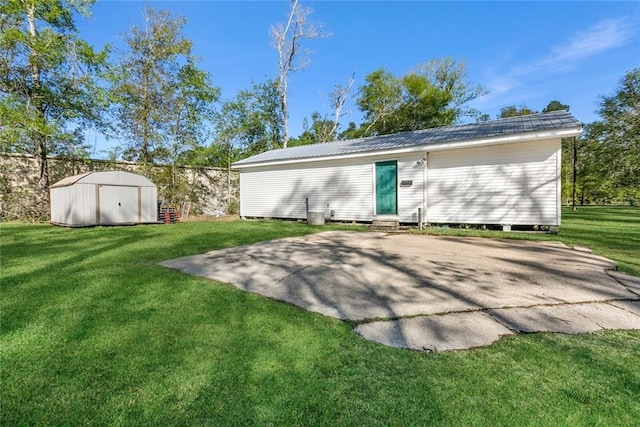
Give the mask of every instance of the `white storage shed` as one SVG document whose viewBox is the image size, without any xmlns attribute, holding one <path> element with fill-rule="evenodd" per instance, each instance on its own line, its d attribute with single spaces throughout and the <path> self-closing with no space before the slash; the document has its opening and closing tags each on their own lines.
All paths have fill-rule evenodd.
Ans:
<svg viewBox="0 0 640 427">
<path fill-rule="evenodd" d="M 437 223 L 560 226 L 560 202 L 561 139 L 579 135 L 583 129 L 581 123 L 564 110 L 478 123 L 274 150 L 241 160 L 232 166 L 240 171 L 240 213 L 242 217 L 305 218 L 308 212 L 323 211 L 326 218 L 343 221 L 370 221 L 391 219 L 401 223 L 417 223 L 419 208 L 424 223 Z"/>
<path fill-rule="evenodd" d="M 143 176 L 123 171 L 95 171 L 68 177 L 50 186 L 51 212 L 51 220 L 52 224 L 75 227 L 102 225 L 117 225 L 151 223 L 157 222 L 157 187 L 149 180 Z"/>
</svg>

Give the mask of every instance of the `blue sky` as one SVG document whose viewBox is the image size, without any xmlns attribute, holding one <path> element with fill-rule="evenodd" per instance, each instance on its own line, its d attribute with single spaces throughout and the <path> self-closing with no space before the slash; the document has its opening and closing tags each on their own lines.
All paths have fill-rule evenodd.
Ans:
<svg viewBox="0 0 640 427">
<path fill-rule="evenodd" d="M 585 123 L 595 120 L 600 96 L 612 94 L 626 72 L 640 65 L 640 2 L 561 2 L 533 1 L 528 2 L 342 1 L 302 1 L 313 9 L 312 20 L 323 24 L 329 37 L 311 41 L 305 45 L 311 52 L 311 62 L 306 69 L 292 74 L 290 82 L 290 111 L 291 135 L 298 135 L 302 130 L 303 119 L 313 112 L 330 113 L 327 96 L 336 83 L 344 84 L 355 71 L 354 95 L 368 73 L 383 67 L 399 76 L 430 59 L 447 56 L 466 63 L 469 81 L 483 86 L 489 93 L 470 104 L 494 118 L 503 106 L 524 104 L 539 111 L 554 99 L 570 105 L 572 114 Z M 133 25 L 143 25 L 143 10 L 146 4 L 187 17 L 185 35 L 194 42 L 194 53 L 201 58 L 200 66 L 211 73 L 213 83 L 222 88 L 222 98 L 232 98 L 238 90 L 250 88 L 252 81 L 260 81 L 277 76 L 277 53 L 270 43 L 269 27 L 285 20 L 288 9 L 287 1 L 127 1 L 101 0 L 92 9 L 92 17 L 77 22 L 81 36 L 98 48 L 110 43 L 115 49 L 122 47 L 122 35 Z M 91 134 L 87 141 L 95 145 L 94 157 L 102 157 L 102 151 L 116 143 Z M 343 122 L 360 121 L 361 115 L 353 102 L 347 106 Z"/>
</svg>

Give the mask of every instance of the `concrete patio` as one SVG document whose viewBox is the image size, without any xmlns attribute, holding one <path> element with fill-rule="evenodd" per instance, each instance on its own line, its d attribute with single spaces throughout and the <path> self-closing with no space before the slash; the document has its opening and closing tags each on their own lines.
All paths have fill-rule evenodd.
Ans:
<svg viewBox="0 0 640 427">
<path fill-rule="evenodd" d="M 615 272 L 615 263 L 586 251 L 570 249 L 561 243 L 401 234 L 338 232 L 326 232 L 307 236 L 265 242 L 166 261 L 162 265 L 188 273 L 232 284 L 240 289 L 294 304 L 307 310 L 354 322 L 356 332 L 366 338 L 392 346 L 429 351 L 443 351 L 488 345 L 503 336 L 515 333 L 542 332 L 580 333 L 604 329 L 640 329 L 640 279 Z"/>
</svg>

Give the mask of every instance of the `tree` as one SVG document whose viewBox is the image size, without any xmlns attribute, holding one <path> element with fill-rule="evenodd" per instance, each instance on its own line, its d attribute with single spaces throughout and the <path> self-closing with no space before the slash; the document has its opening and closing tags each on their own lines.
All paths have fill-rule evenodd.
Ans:
<svg viewBox="0 0 640 427">
<path fill-rule="evenodd" d="M 210 140 L 209 122 L 213 112 L 213 106 L 219 96 L 220 90 L 211 84 L 209 75 L 198 68 L 197 60 L 191 55 L 192 42 L 183 36 L 183 28 L 187 21 L 184 17 L 174 16 L 169 12 L 145 7 L 145 27 L 131 26 L 130 31 L 124 38 L 128 50 L 121 53 L 120 62 L 112 68 L 109 78 L 113 103 L 112 114 L 118 124 L 116 133 L 125 143 L 122 151 L 124 159 L 138 162 L 142 167 L 142 171 L 157 183 L 165 199 L 171 203 L 179 203 L 188 197 L 189 191 L 186 178 L 179 173 L 178 165 L 193 151 Z M 151 169 L 152 164 L 168 165 L 163 169 Z"/>
<path fill-rule="evenodd" d="M 640 67 L 628 72 L 621 80 L 616 92 L 612 95 L 602 97 L 599 110 L 600 120 L 593 123 L 588 127 L 587 138 L 593 150 L 599 154 L 589 166 L 593 176 L 599 176 L 601 180 L 600 191 L 608 194 L 608 199 L 613 199 L 618 197 L 633 198 L 637 199 L 640 195 Z"/>
<path fill-rule="evenodd" d="M 210 138 L 212 133 L 209 124 L 214 113 L 213 104 L 219 98 L 220 89 L 211 85 L 208 73 L 198 69 L 192 57 L 179 70 L 173 89 L 175 90 L 174 97 L 171 101 L 172 107 L 169 126 L 168 142 L 163 161 L 171 165 L 167 189 L 165 196 L 170 202 L 176 203 L 189 193 L 186 180 L 178 171 L 178 166 L 184 164 L 185 155 L 206 143 Z M 162 153 L 158 149 L 158 159 Z"/>
<path fill-rule="evenodd" d="M 338 138 L 338 130 L 340 126 L 340 118 L 344 115 L 342 112 L 344 105 L 349 98 L 350 90 L 354 82 L 354 72 L 345 86 L 335 83 L 334 90 L 329 93 L 329 102 L 332 112 L 329 118 L 329 114 L 323 115 L 316 111 L 311 114 L 311 125 L 305 117 L 303 124 L 303 133 L 296 138 L 291 138 L 289 142 L 289 146 L 295 146 L 304 145 L 334 141 Z"/>
<path fill-rule="evenodd" d="M 198 69 L 193 58 L 189 58 L 186 63 L 178 70 L 177 77 L 173 84 L 173 98 L 168 100 L 172 108 L 168 116 L 169 122 L 169 129 L 168 138 L 170 142 L 165 159 L 173 163 L 180 160 L 185 153 L 200 146 L 210 139 L 209 123 L 214 111 L 213 105 L 219 99 L 220 89 L 211 85 L 209 74 Z"/>
<path fill-rule="evenodd" d="M 287 147 L 289 136 L 288 132 L 289 126 L 288 121 L 289 117 L 288 110 L 288 90 L 289 74 L 304 68 L 310 63 L 308 51 L 302 50 L 302 40 L 310 40 L 325 36 L 320 25 L 307 20 L 312 12 L 311 8 L 302 7 L 297 0 L 291 0 L 288 18 L 285 24 L 280 23 L 271 27 L 272 43 L 278 52 L 279 66 L 278 89 L 283 120 L 282 146 Z"/>
<path fill-rule="evenodd" d="M 74 21 L 75 16 L 88 15 L 92 0 L 5 0 L 0 5 L 0 125 L 0 148 L 4 151 L 32 154 L 38 160 L 39 172 L 40 206 L 43 212 L 48 209 L 50 177 L 47 156 L 56 154 L 87 155 L 83 144 L 83 130 L 90 126 L 102 126 L 101 111 L 106 104 L 104 94 L 96 83 L 96 76 L 105 63 L 107 51 L 97 52 L 85 41 L 78 37 Z"/>
<path fill-rule="evenodd" d="M 519 105 L 521 106 L 512 105 L 501 108 L 500 113 L 497 117 L 498 119 L 514 117 L 528 115 L 532 114 L 537 113 L 537 111 L 529 108 L 524 104 Z"/>
<path fill-rule="evenodd" d="M 401 81 L 395 77 L 392 73 L 382 68 L 380 68 L 365 76 L 365 84 L 360 88 L 357 103 L 360 110 L 364 113 L 363 134 L 369 135 L 372 133 L 383 134 L 392 133 L 392 127 L 389 123 L 402 104 L 402 93 L 403 89 Z"/>
<path fill-rule="evenodd" d="M 128 50 L 121 55 L 120 63 L 113 68 L 110 76 L 114 118 L 118 124 L 118 136 L 127 142 L 124 148 L 124 159 L 147 164 L 156 162 L 167 163 L 177 160 L 183 150 L 196 147 L 207 140 L 205 123 L 212 114 L 212 106 L 219 96 L 219 88 L 213 86 L 207 73 L 198 69 L 196 59 L 191 55 L 192 42 L 184 37 L 182 32 L 187 20 L 183 17 L 175 17 L 166 11 L 157 11 L 147 6 L 145 10 L 145 28 L 133 26 L 125 37 Z"/>
<path fill-rule="evenodd" d="M 425 64 L 420 65 L 410 74 L 424 78 L 428 83 L 420 93 L 426 95 L 426 100 L 434 103 L 436 115 L 440 117 L 436 121 L 431 116 L 426 122 L 430 120 L 437 126 L 451 125 L 461 117 L 477 117 L 480 112 L 467 106 L 469 102 L 486 93 L 484 87 L 469 82 L 465 62 L 458 62 L 449 57 L 432 59 Z"/>
<path fill-rule="evenodd" d="M 284 120 L 279 105 L 279 95 L 276 81 L 269 80 L 263 83 L 253 83 L 252 89 L 239 91 L 235 98 L 224 102 L 215 117 L 216 138 L 213 144 L 220 147 L 212 151 L 223 154 L 212 164 L 223 167 L 229 167 L 232 162 L 240 158 L 261 153 L 276 148 L 281 148 L 280 142 L 282 138 Z"/>
<path fill-rule="evenodd" d="M 481 123 L 486 122 L 490 120 L 490 115 L 486 113 L 481 113 L 479 110 L 477 113 L 473 115 L 474 120 L 475 118 L 476 123 Z"/>
<path fill-rule="evenodd" d="M 231 164 L 239 159 L 280 147 L 281 136 L 283 131 L 283 119 L 279 101 L 279 95 L 276 82 L 271 79 L 263 83 L 253 83 L 251 90 L 240 90 L 235 98 L 224 102 L 215 116 L 215 128 L 216 134 L 214 142 L 208 147 L 199 149 L 200 164 L 227 168 L 229 211 L 235 210 L 231 205 L 231 187 L 230 174 Z"/>
<path fill-rule="evenodd" d="M 294 146 L 307 145 L 332 141 L 336 140 L 337 134 L 334 126 L 335 124 L 331 119 L 323 118 L 319 112 L 313 112 L 311 116 L 311 123 L 310 125 L 305 117 L 303 127 L 304 131 L 299 137 L 290 139 L 289 146 Z"/>
<path fill-rule="evenodd" d="M 569 111 L 570 109 L 569 105 L 563 104 L 556 100 L 553 100 L 549 102 L 549 104 L 541 112 L 546 113 L 556 111 Z"/>
<path fill-rule="evenodd" d="M 359 138 L 363 136 L 363 131 L 362 126 L 357 126 L 355 122 L 348 122 L 347 128 L 343 131 L 339 133 L 337 139 L 342 140 Z"/>
<path fill-rule="evenodd" d="M 576 185 L 572 189 L 572 197 L 574 189 L 576 193 L 580 192 L 580 205 L 587 203 L 597 202 L 604 203 L 610 200 L 615 190 L 611 178 L 602 172 L 602 160 L 605 155 L 606 147 L 592 137 L 594 129 L 593 123 L 585 125 L 582 137 L 576 140 L 575 157 L 572 158 L 572 162 L 575 166 Z M 573 156 L 573 144 L 566 145 L 568 153 L 567 157 Z M 575 203 L 572 198 L 572 206 Z"/>
<path fill-rule="evenodd" d="M 565 182 L 569 182 L 569 176 L 571 179 L 571 205 L 573 210 L 576 210 L 577 198 L 578 157 L 579 147 L 579 141 L 577 136 L 572 138 L 564 138 L 561 140 L 562 148 L 562 176 Z M 543 113 L 547 113 L 555 111 L 569 111 L 570 109 L 569 105 L 560 102 L 556 100 L 552 100 L 542 111 Z"/>
<path fill-rule="evenodd" d="M 402 78 L 405 94 L 403 103 L 400 107 L 396 114 L 395 127 L 395 132 L 423 129 L 449 125 L 453 123 L 457 117 L 457 113 L 453 108 L 448 108 L 453 96 L 449 91 L 443 90 L 432 84 L 426 76 L 421 75 L 414 73 L 410 73 Z"/>
<path fill-rule="evenodd" d="M 377 70 L 367 76 L 365 85 L 360 88 L 357 102 L 360 109 L 365 115 L 365 122 L 362 126 L 364 135 L 392 133 L 451 125 L 464 116 L 476 117 L 479 113 L 475 110 L 467 107 L 468 102 L 483 94 L 484 90 L 481 86 L 472 84 L 467 79 L 465 65 L 450 58 L 443 58 L 432 60 L 417 67 L 402 78 L 398 78 L 384 69 Z"/>
</svg>

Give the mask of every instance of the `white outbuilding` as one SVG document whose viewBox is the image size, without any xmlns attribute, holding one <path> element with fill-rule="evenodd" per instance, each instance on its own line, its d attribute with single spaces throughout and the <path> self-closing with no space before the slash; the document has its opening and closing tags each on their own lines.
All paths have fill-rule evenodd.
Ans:
<svg viewBox="0 0 640 427">
<path fill-rule="evenodd" d="M 76 227 L 103 225 L 125 225 L 157 222 L 157 186 L 144 176 L 124 171 L 93 171 L 62 179 L 50 187 L 51 213 L 51 223 L 58 225 Z"/>
<path fill-rule="evenodd" d="M 302 219 L 310 212 L 323 214 L 327 219 L 364 222 L 389 220 L 406 223 L 426 223 L 520 225 L 542 225 L 557 228 L 561 220 L 561 139 L 579 136 L 583 125 L 565 110 L 477 123 L 274 150 L 244 159 L 232 164 L 240 173 L 240 214 L 244 217 L 258 217 Z"/>
</svg>

